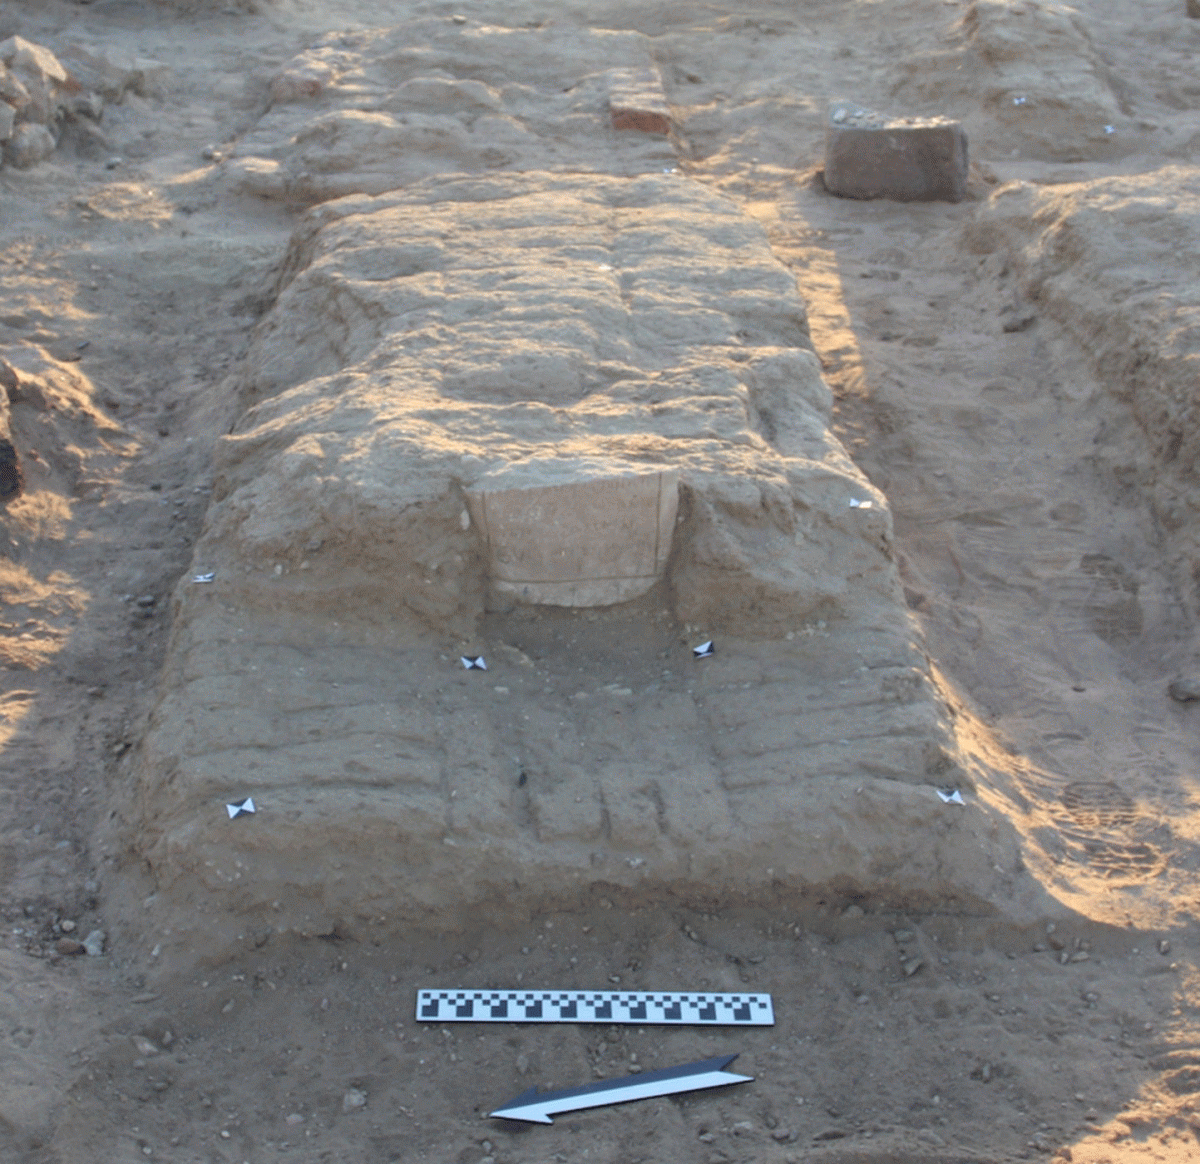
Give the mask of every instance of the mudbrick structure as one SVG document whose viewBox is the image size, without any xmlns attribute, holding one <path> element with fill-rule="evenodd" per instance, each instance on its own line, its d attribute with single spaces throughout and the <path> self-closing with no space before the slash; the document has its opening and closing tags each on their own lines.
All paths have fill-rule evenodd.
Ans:
<svg viewBox="0 0 1200 1164">
<path fill-rule="evenodd" d="M 1012 839 L 972 791 L 978 771 L 956 746 L 951 708 L 938 690 L 897 582 L 889 510 L 828 431 L 829 402 L 792 278 L 772 257 L 760 230 L 725 199 L 680 176 L 523 175 L 432 179 L 391 195 L 346 197 L 309 212 L 295 233 L 276 303 L 260 328 L 239 383 L 241 413 L 220 448 L 207 528 L 175 598 L 173 639 L 159 706 L 139 755 L 138 836 L 166 899 L 184 905 L 197 924 L 291 926 L 309 932 L 479 903 L 578 893 L 599 882 L 642 889 L 723 892 L 842 883 L 908 901 L 936 895 L 980 902 L 1012 893 Z M 258 814 L 230 822 L 224 804 L 252 794 Z M 969 806 L 944 805 L 936 788 L 962 788 Z M 463 670 L 458 655 L 484 655 L 489 670 Z M 715 638 L 714 658 L 694 659 L 693 645 Z"/>
<path fill-rule="evenodd" d="M 1197 339 L 1196 36 L 1182 0 L 937 0 L 758 6 L 521 0 L 421 15 L 405 0 L 9 0 L 0 14 L 0 1157 L 30 1164 L 294 1160 L 823 1164 L 1014 1164 L 1038 1154 L 1080 1164 L 1195 1156 L 1197 871 Z M 774 1026 L 466 1023 L 414 1009 L 416 998 L 608 991 L 771 996 Z M 482 1118 L 521 1091 L 620 1079 L 738 1051 L 745 1087 L 582 1113 L 524 1134 Z"/>
</svg>

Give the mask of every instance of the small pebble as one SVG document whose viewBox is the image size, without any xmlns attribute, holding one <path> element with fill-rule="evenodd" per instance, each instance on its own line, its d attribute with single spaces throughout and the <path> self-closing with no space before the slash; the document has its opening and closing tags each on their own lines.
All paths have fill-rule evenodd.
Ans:
<svg viewBox="0 0 1200 1164">
<path fill-rule="evenodd" d="M 305 1118 L 303 1114 L 294 1112 L 285 1117 L 285 1123 L 294 1126 L 302 1124 L 305 1122 Z"/>
<path fill-rule="evenodd" d="M 103 954 L 106 936 L 105 932 L 101 930 L 92 930 L 85 938 L 82 943 L 86 953 L 90 956 L 99 956 Z"/>
<path fill-rule="evenodd" d="M 76 928 L 76 923 L 72 920 L 66 919 L 59 924 L 63 932 L 68 933 L 73 932 Z"/>
<path fill-rule="evenodd" d="M 66 937 L 62 937 L 56 942 L 55 947 L 57 953 L 68 956 L 82 955 L 85 951 L 84 945 L 80 942 L 74 939 Z"/>
<path fill-rule="evenodd" d="M 1169 940 L 1165 939 L 1160 939 L 1157 945 L 1158 951 L 1161 955 L 1168 955 L 1171 951 L 1171 944 Z"/>
<path fill-rule="evenodd" d="M 367 1097 L 365 1093 L 358 1089 L 354 1088 L 350 1088 L 345 1093 L 343 1097 L 343 1111 L 347 1113 L 365 1106 L 367 1102 Z"/>
</svg>

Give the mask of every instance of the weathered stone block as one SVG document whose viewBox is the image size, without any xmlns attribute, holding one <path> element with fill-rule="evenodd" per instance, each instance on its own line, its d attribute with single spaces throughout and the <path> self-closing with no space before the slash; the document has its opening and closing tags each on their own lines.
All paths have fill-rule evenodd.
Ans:
<svg viewBox="0 0 1200 1164">
<path fill-rule="evenodd" d="M 21 112 L 30 104 L 31 98 L 28 90 L 17 77 L 12 74 L 4 64 L 0 61 L 0 98 L 17 112 Z"/>
<path fill-rule="evenodd" d="M 68 63 L 75 79 L 83 88 L 98 91 L 107 101 L 118 102 L 126 91 L 132 91 L 143 97 L 162 92 L 169 80 L 170 70 L 164 63 L 151 58 L 140 57 L 115 47 L 73 42 L 69 42 L 62 48 L 62 56 Z"/>
<path fill-rule="evenodd" d="M 630 600 L 648 591 L 663 573 L 670 551 L 678 503 L 678 472 L 670 471 L 615 477 L 585 477 L 557 484 L 506 488 L 503 479 L 485 483 L 466 494 L 469 509 L 486 547 L 490 580 L 495 588 L 527 603 L 582 607 L 608 605 Z"/>
<path fill-rule="evenodd" d="M 832 194 L 860 199 L 888 198 L 901 201 L 961 201 L 966 193 L 968 166 L 968 142 L 961 124 L 945 118 L 892 118 L 850 103 L 836 102 L 831 104 L 826 140 L 824 184 Z"/>
<path fill-rule="evenodd" d="M 67 78 L 66 71 L 52 52 L 43 46 L 14 35 L 0 44 L 0 61 L 14 70 L 60 83 L 65 82 Z"/>
<path fill-rule="evenodd" d="M 631 129 L 649 133 L 668 135 L 672 129 L 671 115 L 658 71 L 652 67 L 614 69 L 609 72 L 609 104 L 613 127 L 618 130 Z"/>
<path fill-rule="evenodd" d="M 5 147 L 6 160 L 18 169 L 28 169 L 52 155 L 56 147 L 56 141 L 46 126 L 40 124 L 26 123 L 17 127 Z"/>
</svg>

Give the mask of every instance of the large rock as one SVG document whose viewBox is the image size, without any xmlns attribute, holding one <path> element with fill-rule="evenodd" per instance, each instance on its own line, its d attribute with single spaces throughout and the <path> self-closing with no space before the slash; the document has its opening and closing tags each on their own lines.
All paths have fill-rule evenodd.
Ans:
<svg viewBox="0 0 1200 1164">
<path fill-rule="evenodd" d="M 48 81 L 60 83 L 67 81 L 67 73 L 52 51 L 43 46 L 27 40 L 19 36 L 13 36 L 0 43 L 0 61 L 14 72 L 40 77 Z"/>
<path fill-rule="evenodd" d="M 684 177 L 529 174 L 442 177 L 379 197 L 355 196 L 312 209 L 296 229 L 276 304 L 257 333 L 240 386 L 241 416 L 218 450 L 214 498 L 193 571 L 214 581 L 180 584 L 161 699 L 136 762 L 138 780 L 123 840 L 148 860 L 178 950 L 267 926 L 320 933 L 487 904 L 497 918 L 545 899 L 572 900 L 598 883 L 711 896 L 823 885 L 910 903 L 955 898 L 1032 911 L 1032 882 L 1016 877 L 1016 846 L 1001 816 L 969 793 L 981 766 L 956 745 L 950 710 L 921 649 L 896 576 L 889 509 L 829 431 L 830 403 L 791 275 L 774 260 L 761 229 L 728 201 Z M 611 605 L 564 607 L 554 543 L 590 582 L 577 600 Z M 970 807 L 944 806 L 934 786 L 963 787 Z M 598 579 L 590 535 L 611 554 L 610 579 Z M 259 811 L 231 821 L 224 804 L 249 794 Z M 651 589 L 631 602 L 622 587 L 591 588 L 633 577 Z M 478 653 L 489 669 L 464 671 L 457 657 Z M 712 637 L 716 656 L 695 660 L 692 647 Z M 537 569 L 553 592 L 520 586 Z"/>
<path fill-rule="evenodd" d="M 14 35 L 0 43 L 0 67 L 3 71 L 0 81 L 0 96 L 17 111 L 17 119 L 46 125 L 53 121 L 62 103 L 62 91 L 68 80 L 68 74 L 55 55 L 46 47 Z"/>
<path fill-rule="evenodd" d="M 946 118 L 893 117 L 877 113 L 851 102 L 834 102 L 830 107 L 826 136 L 824 185 L 832 194 L 859 199 L 886 198 L 901 201 L 961 201 L 966 194 L 968 171 L 968 142 L 961 125 Z"/>
<path fill-rule="evenodd" d="M 57 142 L 47 126 L 37 123 L 24 123 L 16 126 L 4 147 L 5 160 L 18 169 L 28 169 L 54 154 Z"/>
<path fill-rule="evenodd" d="M 128 91 L 144 97 L 163 93 L 170 76 L 170 70 L 164 63 L 151 58 L 141 57 L 113 46 L 71 40 L 63 45 L 61 54 L 79 84 L 110 102 L 119 102 Z"/>
</svg>

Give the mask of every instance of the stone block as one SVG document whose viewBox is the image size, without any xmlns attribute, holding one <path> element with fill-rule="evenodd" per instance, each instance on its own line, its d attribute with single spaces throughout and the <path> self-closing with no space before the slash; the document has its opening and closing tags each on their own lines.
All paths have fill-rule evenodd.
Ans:
<svg viewBox="0 0 1200 1164">
<path fill-rule="evenodd" d="M 12 36 L 0 44 L 0 60 L 15 71 L 42 77 L 49 81 L 61 83 L 66 81 L 67 73 L 55 55 L 47 48 L 18 36 Z"/>
<path fill-rule="evenodd" d="M 893 118 L 847 102 L 834 102 L 830 107 L 826 141 L 824 184 L 832 194 L 859 199 L 887 198 L 900 201 L 961 201 L 966 193 L 968 166 L 968 142 L 961 124 L 946 118 Z"/>
<path fill-rule="evenodd" d="M 654 67 L 613 69 L 609 73 L 609 104 L 613 128 L 620 130 L 631 129 L 653 134 L 668 135 L 672 129 L 671 115 L 658 71 Z"/>
<path fill-rule="evenodd" d="M 56 142 L 52 134 L 43 124 L 26 123 L 17 127 L 5 147 L 6 160 L 18 169 L 28 169 L 52 155 L 56 147 Z"/>
<path fill-rule="evenodd" d="M 1186 15 L 1193 18 L 1200 18 L 1200 0 L 1187 0 L 1186 9 Z"/>
<path fill-rule="evenodd" d="M 12 74 L 4 64 L 0 61 L 0 98 L 18 112 L 22 111 L 29 104 L 31 99 L 28 90 L 17 77 Z"/>
<path fill-rule="evenodd" d="M 119 102 L 125 92 L 132 91 L 143 97 L 160 94 L 165 89 L 171 70 L 164 63 L 151 58 L 139 57 L 116 47 L 70 42 L 62 48 L 62 56 L 67 61 L 76 80 L 83 88 L 97 91 L 109 102 Z"/>
<path fill-rule="evenodd" d="M 641 475 L 582 478 L 557 484 L 510 488 L 486 482 L 466 494 L 471 516 L 484 541 L 491 585 L 525 603 L 578 607 L 610 605 L 632 599 L 648 591 L 663 573 L 670 551 L 678 503 L 678 473 L 673 470 Z"/>
</svg>

